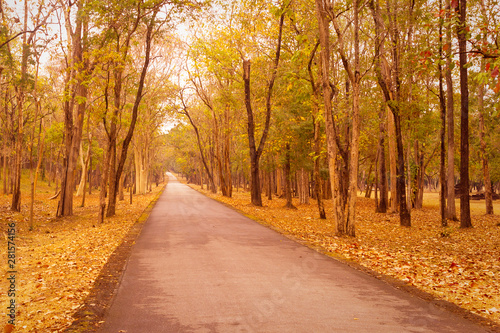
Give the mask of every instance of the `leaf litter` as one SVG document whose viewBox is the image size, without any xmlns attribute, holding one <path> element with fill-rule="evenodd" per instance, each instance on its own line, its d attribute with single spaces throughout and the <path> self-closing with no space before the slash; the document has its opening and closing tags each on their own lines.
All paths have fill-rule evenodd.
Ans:
<svg viewBox="0 0 500 333">
<path fill-rule="evenodd" d="M 145 209 L 163 187 L 154 187 L 150 193 L 143 195 L 134 195 L 132 206 L 128 200 L 117 202 L 116 216 L 106 219 L 103 225 L 97 225 L 97 216 L 99 196 L 98 192 L 86 196 L 86 204 L 84 208 L 79 207 L 82 198 L 74 196 L 74 215 L 70 217 L 54 218 L 58 200 L 49 200 L 52 194 L 38 192 L 34 207 L 35 227 L 34 231 L 29 231 L 28 222 L 29 211 L 27 194 L 22 199 L 23 206 L 20 214 L 10 211 L 10 196 L 0 196 L 0 215 L 2 219 L 0 226 L 1 238 L 0 245 L 3 250 L 7 248 L 7 221 L 16 222 L 17 231 L 16 236 L 16 327 L 12 332 L 61 332 L 73 322 L 73 315 L 83 304 L 101 270 L 114 250 L 118 247 L 129 230 L 137 221 Z M 9 300 L 7 296 L 7 251 L 2 250 L 2 264 L 0 268 L 2 279 L 0 286 L 0 307 L 5 309 Z M 2 328 L 7 324 L 7 317 L 3 315 Z"/>
</svg>

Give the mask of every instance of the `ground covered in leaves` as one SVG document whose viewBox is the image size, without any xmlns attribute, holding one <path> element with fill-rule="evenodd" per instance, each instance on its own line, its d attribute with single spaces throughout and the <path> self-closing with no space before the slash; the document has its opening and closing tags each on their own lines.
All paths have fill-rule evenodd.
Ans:
<svg viewBox="0 0 500 333">
<path fill-rule="evenodd" d="M 152 192 L 145 195 L 134 195 L 132 205 L 126 195 L 126 201 L 119 201 L 116 216 L 105 220 L 104 224 L 97 226 L 98 192 L 87 195 L 85 207 L 80 207 L 81 197 L 74 197 L 74 216 L 65 218 L 54 218 L 58 200 L 49 200 L 55 190 L 42 183 L 35 199 L 35 227 L 33 231 L 29 231 L 28 223 L 29 209 L 28 189 L 22 191 L 22 210 L 20 214 L 10 211 L 11 196 L 0 196 L 0 214 L 2 222 L 0 226 L 2 255 L 0 271 L 0 305 L 4 314 L 7 307 L 7 252 L 2 249 L 7 249 L 7 222 L 16 222 L 17 231 L 16 238 L 16 275 L 17 299 L 16 332 L 59 332 L 69 326 L 74 319 L 73 315 L 83 304 L 102 268 L 129 230 L 137 221 L 144 210 L 164 186 L 153 187 Z M 1 328 L 7 323 L 7 316 L 2 314 Z"/>
<path fill-rule="evenodd" d="M 270 201 L 263 197 L 263 207 L 255 207 L 250 204 L 249 193 L 233 192 L 233 199 L 212 194 L 202 189 L 203 193 L 241 211 L 248 216 L 269 225 L 280 232 L 294 237 L 326 253 L 353 261 L 376 272 L 393 277 L 428 293 L 439 299 L 448 301 L 483 317 L 500 324 L 500 252 L 500 215 L 487 216 L 480 211 L 485 202 L 472 202 L 472 218 L 473 228 L 464 230 L 459 228 L 459 222 L 449 221 L 449 227 L 441 227 L 435 192 L 427 194 L 424 209 L 412 211 L 412 228 L 400 227 L 398 215 L 375 213 L 374 199 L 360 198 L 357 203 L 356 230 L 356 238 L 336 237 L 334 222 L 331 215 L 331 202 L 326 200 L 327 220 L 320 220 L 315 200 L 310 200 L 310 204 L 301 205 L 294 201 L 297 210 L 285 209 L 285 200 L 276 198 Z M 495 204 L 496 213 L 500 213 L 500 204 L 497 200 Z M 190 185 L 199 191 L 199 186 Z"/>
</svg>

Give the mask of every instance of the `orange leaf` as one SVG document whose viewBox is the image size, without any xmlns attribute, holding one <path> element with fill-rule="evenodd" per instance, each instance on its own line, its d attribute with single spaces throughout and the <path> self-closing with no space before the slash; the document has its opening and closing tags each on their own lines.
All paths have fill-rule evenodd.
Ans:
<svg viewBox="0 0 500 333">
<path fill-rule="evenodd" d="M 14 330 L 15 326 L 11 324 L 7 324 L 4 328 L 4 333 L 10 333 Z"/>
</svg>

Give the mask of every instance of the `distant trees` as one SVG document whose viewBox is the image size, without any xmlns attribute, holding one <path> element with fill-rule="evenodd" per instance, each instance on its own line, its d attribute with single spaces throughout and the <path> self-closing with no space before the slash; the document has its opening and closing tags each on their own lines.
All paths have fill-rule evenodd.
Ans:
<svg viewBox="0 0 500 333">
<path fill-rule="evenodd" d="M 424 186 L 436 190 L 438 181 L 443 225 L 455 217 L 455 195 L 461 195 L 461 221 L 467 220 L 470 186 L 466 185 L 469 177 L 478 178 L 497 157 L 488 146 L 492 127 L 497 128 L 495 103 L 500 87 L 497 83 L 498 50 L 492 45 L 499 32 L 492 28 L 498 3 L 474 3 L 470 20 L 455 6 L 458 2 L 403 3 L 390 1 L 382 5 L 374 0 L 363 7 L 358 1 L 347 7 L 325 0 L 305 1 L 270 3 L 224 2 L 203 21 L 203 29 L 190 42 L 191 66 L 196 74 L 190 102 L 195 105 L 196 129 L 200 138 L 198 151 L 173 149 L 177 160 L 171 164 L 187 174 L 192 181 L 204 182 L 210 178 L 214 185 L 224 187 L 224 177 L 220 172 L 211 178 L 209 171 L 216 170 L 220 127 L 213 119 L 222 119 L 213 106 L 229 94 L 234 112 L 229 169 L 237 189 L 244 178 L 243 187 L 250 186 L 253 205 L 261 205 L 260 195 L 264 191 L 269 199 L 276 195 L 289 199 L 289 189 L 295 197 L 304 197 L 304 181 L 307 195 L 317 198 L 320 217 L 327 215 L 322 206 L 322 199 L 333 197 L 333 212 L 339 234 L 355 235 L 354 223 L 356 195 L 363 188 L 369 197 L 374 186 L 378 212 L 398 212 L 402 226 L 411 226 L 411 209 L 422 207 Z M 463 167 L 471 164 L 464 147 L 458 156 L 454 149 L 457 96 L 453 86 L 458 84 L 457 76 L 481 58 L 483 63 L 474 97 L 461 105 L 480 110 L 486 117 L 477 125 L 479 141 L 474 140 L 474 151 L 481 154 L 482 169 L 475 168 L 457 177 L 459 156 Z M 276 28 L 272 23 L 279 18 L 283 20 L 279 66 L 275 79 L 273 65 Z M 204 153 L 207 161 L 205 168 L 185 168 L 184 161 L 202 162 Z M 254 133 L 269 138 L 260 153 Z M 270 85 L 275 92 L 270 102 L 271 115 L 265 98 Z M 467 91 L 468 78 L 462 80 L 460 98 L 465 98 Z M 480 179 L 479 183 L 488 194 L 493 188 Z M 266 62 L 255 57 L 266 49 Z M 497 184 L 499 180 L 493 171 L 489 183 Z M 478 40 L 473 33 L 482 31 L 486 39 Z M 221 77 L 231 77 L 230 84 L 221 84 Z M 468 41 L 472 48 L 464 50 L 462 41 Z M 176 145 L 180 146 L 178 132 L 174 132 Z M 461 127 L 468 128 L 468 120 L 461 120 Z M 263 164 L 263 168 L 256 169 L 256 159 Z M 463 134 L 464 145 L 471 134 Z M 462 185 L 461 191 L 455 193 L 457 183 Z M 248 54 L 255 58 L 249 63 Z"/>
<path fill-rule="evenodd" d="M 393 1 L 342 4 L 327 0 L 237 1 L 216 0 L 211 7 L 202 2 L 157 0 L 109 1 L 103 4 L 87 1 L 37 3 L 26 0 L 17 8 L 2 1 L 0 37 L 0 174 L 3 192 L 12 196 L 11 209 L 21 210 L 21 174 L 29 168 L 33 196 L 39 173 L 55 185 L 54 194 L 59 200 L 57 217 L 74 214 L 74 194 L 81 195 L 83 206 L 86 192 L 101 188 L 100 220 L 114 215 L 124 187 L 138 194 L 146 192 L 164 163 L 186 174 L 188 178 L 228 197 L 235 191 L 250 190 L 252 205 L 263 205 L 263 194 L 270 200 L 277 196 L 287 198 L 287 207 L 294 209 L 293 196 L 302 204 L 316 198 L 320 218 L 333 217 L 339 234 L 355 235 L 356 197 L 362 189 L 368 198 L 375 192 L 378 213 L 399 213 L 401 226 L 411 226 L 411 209 L 421 209 L 424 187 L 439 190 L 443 225 L 456 218 L 455 197 L 459 195 L 461 227 L 471 227 L 469 196 L 472 187 L 480 188 L 485 196 L 487 214 L 493 213 L 492 202 L 500 182 L 500 160 L 498 143 L 500 78 L 498 15 L 500 9 L 497 0 L 408 2 Z M 183 37 L 173 37 L 173 28 L 196 12 L 196 19 L 183 24 Z M 167 135 L 162 129 L 166 118 L 175 114 L 176 127 Z M 331 212 L 325 210 L 324 201 L 332 199 L 335 207 Z M 168 138 L 168 157 L 159 152 Z M 460 136 L 460 153 L 454 147 Z M 460 103 L 461 117 L 454 113 Z M 459 136 L 454 123 L 461 128 Z"/>
<path fill-rule="evenodd" d="M 89 191 L 100 184 L 102 196 L 100 218 L 102 222 L 107 207 L 107 217 L 115 214 L 117 197 L 123 187 L 125 170 L 130 184 L 133 174 L 130 166 L 129 147 L 136 131 L 136 123 L 140 124 L 142 147 L 135 152 L 149 151 L 162 135 L 161 124 L 173 109 L 164 105 L 169 96 L 168 88 L 156 90 L 154 81 L 173 56 L 168 50 L 168 37 L 172 30 L 172 22 L 183 19 L 203 6 L 203 2 L 189 1 L 110 1 L 104 4 L 81 0 L 70 2 L 36 2 L 25 0 L 20 8 L 1 2 L 2 27 L 0 31 L 1 112 L 1 157 L 3 192 L 12 194 L 12 210 L 21 210 L 21 175 L 23 169 L 30 169 L 32 199 L 39 171 L 56 185 L 55 197 L 60 198 L 56 216 L 68 216 L 74 213 L 74 194 L 82 195 L 82 206 L 87 182 Z M 154 154 L 144 159 L 152 167 L 135 174 L 147 185 L 158 179 L 158 172 L 153 162 L 159 155 Z M 153 74 L 149 69 L 149 64 L 157 62 L 162 58 L 162 70 Z M 149 123 L 143 127 L 146 121 L 136 121 L 143 113 Z M 167 88 L 170 77 L 162 76 L 166 82 L 162 86 Z M 146 108 L 142 102 L 144 97 L 149 94 Z M 109 204 L 102 203 L 107 196 Z M 161 42 L 162 47 L 154 47 Z"/>
</svg>

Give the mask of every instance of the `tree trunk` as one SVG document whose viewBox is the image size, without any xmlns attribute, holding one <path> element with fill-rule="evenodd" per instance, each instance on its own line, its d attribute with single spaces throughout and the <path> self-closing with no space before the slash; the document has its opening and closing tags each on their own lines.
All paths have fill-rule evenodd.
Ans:
<svg viewBox="0 0 500 333">
<path fill-rule="evenodd" d="M 446 205 L 446 159 L 446 150 L 445 146 L 446 130 L 446 104 L 443 83 L 443 71 L 441 63 L 438 61 L 439 85 L 440 118 L 441 119 L 440 134 L 440 166 L 439 170 L 440 180 L 440 210 L 441 224 L 444 228 L 447 226 Z M 443 20 L 440 18 L 439 31 L 439 56 L 441 60 L 443 57 L 443 42 L 442 38 L 443 32 Z M 440 13 L 442 10 L 442 0 L 439 3 Z"/>
<path fill-rule="evenodd" d="M 119 200 L 122 201 L 124 200 L 124 181 L 125 175 L 123 172 L 122 175 L 120 178 L 119 184 L 118 186 L 119 196 Z"/>
<path fill-rule="evenodd" d="M 80 207 L 85 207 L 86 191 L 87 183 L 89 183 L 89 196 L 90 194 L 90 188 L 92 187 L 92 183 L 90 178 L 91 176 L 91 171 L 89 167 L 90 166 L 91 154 L 91 149 L 89 149 L 87 154 L 86 167 L 87 173 L 86 171 L 85 177 L 83 180 L 83 188 L 82 199 Z"/>
<path fill-rule="evenodd" d="M 390 171 L 390 185 L 391 199 L 390 203 L 391 209 L 391 213 L 396 213 L 399 209 L 399 198 L 397 194 L 397 160 L 396 137 L 396 133 L 394 121 L 394 115 L 388 107 L 387 112 L 388 134 L 389 157 Z"/>
<path fill-rule="evenodd" d="M 87 150 L 87 152 L 84 160 L 83 155 L 81 155 L 81 159 L 82 171 L 81 178 L 78 189 L 76 195 L 77 196 L 83 195 L 85 191 L 86 182 L 88 175 L 88 171 L 90 159 L 91 151 L 91 146 L 90 137 L 89 140 L 89 146 Z"/>
<path fill-rule="evenodd" d="M 7 159 L 8 161 L 7 144 L 7 135 L 4 136 L 3 153 L 4 151 L 3 158 L 3 193 L 4 195 L 7 194 L 8 190 L 7 191 L 8 166 Z"/>
<path fill-rule="evenodd" d="M 268 195 L 268 200 L 272 200 L 273 188 L 273 172 L 271 171 L 269 172 L 268 173 L 268 192 L 267 197 Z"/>
<path fill-rule="evenodd" d="M 84 114 L 86 107 L 86 100 L 88 93 L 87 84 L 84 82 L 88 73 L 89 64 L 87 59 L 83 59 L 83 53 L 87 50 L 86 40 L 88 28 L 88 16 L 83 14 L 84 9 L 82 3 L 78 2 L 78 10 L 76 16 L 76 26 L 72 36 L 73 57 L 69 65 L 74 66 L 79 65 L 78 73 L 69 74 L 66 79 L 66 92 L 69 97 L 71 94 L 70 87 L 74 84 L 75 93 L 72 99 L 64 103 L 65 123 L 65 156 L 63 166 L 63 174 L 62 178 L 60 198 L 57 211 L 57 216 L 69 216 L 73 214 L 73 193 L 75 186 L 75 172 L 78 159 L 83 128 Z M 76 102 L 76 113 L 73 114 L 74 105 Z M 75 83 L 70 82 L 75 80 Z"/>
<path fill-rule="evenodd" d="M 309 202 L 309 174 L 306 170 L 302 168 L 299 172 L 298 186 L 299 200 L 300 204 L 308 204 Z"/>
<path fill-rule="evenodd" d="M 367 178 L 366 177 L 366 182 L 365 197 L 370 199 L 373 186 L 374 181 L 371 178 L 372 173 L 373 169 L 373 164 L 370 164 L 370 165 Z M 378 161 L 375 161 L 375 165 L 377 162 Z"/>
<path fill-rule="evenodd" d="M 320 129 L 321 128 L 319 120 L 316 116 L 315 120 L 314 129 L 315 129 L 314 136 L 314 145 L 315 149 L 314 154 L 314 185 L 315 185 L 314 189 L 317 202 L 318 211 L 319 213 L 320 219 L 326 219 L 326 215 L 324 206 L 322 188 L 322 181 L 320 173 L 320 156 L 321 152 L 320 137 L 321 136 Z"/>
<path fill-rule="evenodd" d="M 19 212 L 21 211 L 21 170 L 23 146 L 23 113 L 25 94 L 25 88 L 27 84 L 27 70 L 29 50 L 27 42 L 27 33 L 23 34 L 22 51 L 21 74 L 21 81 L 18 87 L 16 87 L 17 95 L 17 132 L 15 138 L 15 155 L 13 173 L 13 193 L 11 205 L 11 210 Z M 27 31 L 28 11 L 28 1 L 24 0 L 24 31 Z"/>
<path fill-rule="evenodd" d="M 383 37 L 382 33 L 383 25 L 378 4 L 371 0 L 370 6 L 375 23 L 375 69 L 378 83 L 382 90 L 386 102 L 394 118 L 394 125 L 397 155 L 396 184 L 396 190 L 397 196 L 393 198 L 393 191 L 391 188 L 391 197 L 393 201 L 396 197 L 399 202 L 400 216 L 400 224 L 403 226 L 411 226 L 411 216 L 406 203 L 404 147 L 403 147 L 401 123 L 399 93 L 400 95 L 399 50 L 399 33 L 396 22 L 395 17 L 396 8 L 392 9 L 394 13 L 389 13 L 391 17 L 390 22 L 389 34 L 391 37 L 393 63 L 392 74 L 387 67 L 389 65 L 382 61 L 383 47 Z M 391 131 L 391 122 L 389 119 L 389 131 Z M 391 179 L 391 187 L 395 184 Z"/>
<path fill-rule="evenodd" d="M 334 166 L 333 173 L 338 174 L 333 182 L 332 189 L 334 196 L 334 201 L 339 200 L 334 206 L 337 216 L 336 220 L 337 224 L 337 231 L 340 235 L 344 234 L 355 237 L 355 208 L 357 197 L 359 150 L 360 118 L 359 111 L 360 85 L 361 78 L 360 69 L 359 30 L 359 2 L 353 2 L 354 30 L 354 62 L 352 65 L 345 53 L 344 38 L 344 33 L 340 28 L 337 21 L 337 17 L 335 13 L 330 13 L 330 17 L 337 35 L 338 51 L 340 55 L 343 65 L 353 89 L 352 102 L 352 112 L 351 116 L 352 124 L 352 133 L 349 141 L 349 147 L 348 152 L 344 154 L 339 144 L 339 141 L 336 135 L 333 136 L 337 149 L 342 155 L 344 169 L 340 171 L 348 174 L 341 175 L 336 172 L 337 155 L 333 154 L 330 158 L 330 168 Z M 325 48 L 329 45 L 329 31 L 327 18 L 328 16 L 326 5 L 319 0 L 316 3 L 319 24 L 320 38 L 320 42 L 323 48 L 322 52 L 323 67 L 323 89 L 324 95 L 329 97 L 325 90 L 329 90 L 332 88 L 324 86 L 326 82 L 329 86 L 327 70 L 330 62 L 329 55 L 323 52 Z M 331 115 L 330 127 L 334 127 L 334 122 L 333 115 Z M 347 195 L 342 195 L 337 192 L 343 188 Z M 327 138 L 329 133 L 334 134 L 336 132 L 327 131 Z M 342 187 L 342 180 L 347 181 Z M 327 108 L 327 114 L 332 112 Z M 349 138 L 348 134 L 345 138 Z"/>
<path fill-rule="evenodd" d="M 153 35 L 153 31 L 156 21 L 156 16 L 160 8 L 155 7 L 149 20 L 147 20 L 146 27 L 145 50 L 144 61 L 138 85 L 132 112 L 131 122 L 121 148 L 120 156 L 113 181 L 116 184 L 118 184 L 124 168 L 125 163 L 127 158 L 128 148 L 134 134 L 137 118 L 139 106 L 143 96 L 143 90 L 146 76 L 150 60 L 151 47 Z M 117 190 L 117 186 L 115 186 L 112 193 L 109 194 L 110 198 L 113 197 L 112 201 L 109 202 L 116 204 Z M 111 209 L 109 206 L 107 215 L 111 216 L 115 214 L 115 205 Z"/>
<path fill-rule="evenodd" d="M 251 64 L 249 60 L 243 60 L 243 77 L 245 88 L 245 104 L 247 112 L 248 121 L 247 122 L 247 128 L 249 144 L 250 162 L 250 176 L 251 184 L 250 188 L 251 192 L 251 203 L 256 206 L 262 206 L 262 201 L 260 189 L 259 166 L 259 157 L 255 141 L 255 126 L 253 112 L 251 104 L 251 95 L 250 80 Z"/>
<path fill-rule="evenodd" d="M 484 117 L 485 113 L 484 106 L 484 83 L 481 82 L 479 86 L 478 93 L 479 130 L 480 148 L 480 153 L 482 161 L 484 183 L 485 185 L 485 196 L 486 214 L 490 215 L 494 214 L 493 208 L 492 191 L 492 185 L 490 175 L 489 167 L 488 156 L 485 137 L 485 121 Z M 481 11 L 485 25 L 488 23 L 486 19 L 487 18 L 484 1 L 482 0 L 480 2 Z M 481 61 L 481 71 L 484 71 L 485 66 L 485 62 L 484 57 Z M 485 34 L 483 37 L 483 41 L 486 45 L 487 42 Z"/>
<path fill-rule="evenodd" d="M 225 120 L 226 127 L 224 135 L 223 155 L 224 167 L 224 171 L 226 183 L 227 193 L 227 197 L 232 197 L 233 185 L 232 175 L 231 170 L 231 162 L 230 158 L 231 144 L 231 134 L 230 130 L 231 126 L 229 116 L 230 107 L 226 105 Z"/>
<path fill-rule="evenodd" d="M 454 116 L 454 98 L 453 94 L 452 67 L 452 57 L 451 31 L 452 27 L 451 12 L 451 0 L 447 0 L 446 11 L 446 69 L 445 73 L 446 87 L 446 101 L 448 137 L 447 156 L 447 218 L 451 220 L 457 221 L 455 199 L 455 167 L 454 163 L 455 161 Z"/>
<path fill-rule="evenodd" d="M 386 213 L 388 205 L 388 195 L 387 184 L 386 169 L 385 146 L 385 128 L 383 118 L 384 120 L 384 111 L 382 108 L 379 113 L 379 155 L 378 159 L 379 167 L 378 166 L 379 176 L 378 176 L 380 183 L 380 200 L 377 206 L 377 212 L 382 213 Z"/>
<path fill-rule="evenodd" d="M 485 194 L 486 214 L 490 215 L 494 214 L 493 209 L 492 191 L 492 187 L 489 169 L 489 165 L 488 158 L 485 136 L 484 103 L 484 84 L 480 83 L 478 91 L 478 101 L 479 123 L 479 128 L 480 150 L 482 163 L 483 175 L 485 187 Z M 482 67 L 484 68 L 484 61 L 483 59 Z"/>
<path fill-rule="evenodd" d="M 313 94 L 312 100 L 313 110 L 313 119 L 314 141 L 314 152 L 313 161 L 314 167 L 313 171 L 314 187 L 314 196 L 317 201 L 317 205 L 320 219 L 326 219 L 326 215 L 324 207 L 320 171 L 321 143 L 321 125 L 319 117 L 320 113 L 319 103 L 320 97 L 319 87 L 316 83 L 312 70 L 312 65 L 317 49 L 319 46 L 319 41 L 313 49 L 309 58 L 308 67 L 308 71 Z"/>
<path fill-rule="evenodd" d="M 285 207 L 291 209 L 296 209 L 292 202 L 291 178 L 291 172 L 290 151 L 290 144 L 286 142 L 285 149 L 285 164 L 284 168 L 285 186 L 285 195 L 286 203 Z"/>
<path fill-rule="evenodd" d="M 255 125 L 253 112 L 251 104 L 250 74 L 251 70 L 251 64 L 249 60 L 243 60 L 243 76 L 245 95 L 245 103 L 248 119 L 247 128 L 249 144 L 250 162 L 251 190 L 251 201 L 254 206 L 262 206 L 261 190 L 259 168 L 259 161 L 262 154 L 269 130 L 271 115 L 271 98 L 279 64 L 281 49 L 282 36 L 285 14 L 285 10 L 283 10 L 279 22 L 279 31 L 278 38 L 273 66 L 270 80 L 268 82 L 266 100 L 266 117 L 262 135 L 258 147 L 256 146 L 255 135 Z"/>
<path fill-rule="evenodd" d="M 324 106 L 324 114 L 326 131 L 329 173 L 331 190 L 333 194 L 333 211 L 338 233 L 342 234 L 346 231 L 344 229 L 346 217 L 344 208 L 346 203 L 345 197 L 340 194 L 340 180 L 337 172 L 338 148 L 335 139 L 337 136 L 332 111 L 332 99 L 335 93 L 329 81 L 330 59 L 329 25 L 327 8 L 325 3 L 321 0 L 316 0 L 316 12 L 319 28 L 319 33 L 321 49 L 320 53 L 322 86 Z"/>
<path fill-rule="evenodd" d="M 21 211 L 21 169 L 22 159 L 23 137 L 23 115 L 24 93 L 24 88 L 20 88 L 18 94 L 17 103 L 18 103 L 17 107 L 18 111 L 17 120 L 17 132 L 15 142 L 15 153 L 13 172 L 12 171 L 13 179 L 12 194 L 11 210 L 19 212 Z"/>
<path fill-rule="evenodd" d="M 460 76 L 461 104 L 461 123 L 460 162 L 460 182 L 461 186 L 460 209 L 460 221 L 461 228 L 467 228 L 472 227 L 470 212 L 469 183 L 469 95 L 468 82 L 467 57 L 466 36 L 467 32 L 466 21 L 466 10 L 467 0 L 459 0 L 458 5 L 459 23 L 457 27 L 459 50 Z"/>
<path fill-rule="evenodd" d="M 101 182 L 99 200 L 99 206 L 98 223 L 100 224 L 104 223 L 105 212 L 106 208 L 106 200 L 105 202 L 107 187 L 109 171 L 108 169 L 110 164 L 109 162 L 110 158 L 109 145 L 108 147 L 108 151 L 105 152 L 102 175 L 101 176 Z"/>
</svg>

